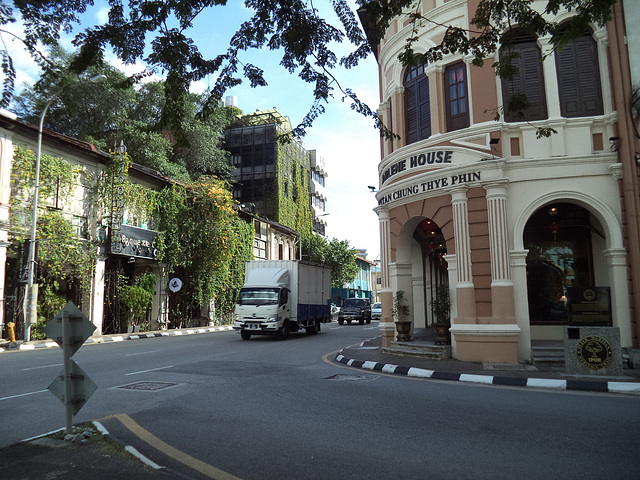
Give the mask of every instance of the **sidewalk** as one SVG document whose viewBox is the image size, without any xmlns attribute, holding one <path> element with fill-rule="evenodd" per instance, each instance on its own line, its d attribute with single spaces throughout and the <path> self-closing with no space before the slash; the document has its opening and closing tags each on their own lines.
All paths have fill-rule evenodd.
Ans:
<svg viewBox="0 0 640 480">
<path fill-rule="evenodd" d="M 123 341 L 170 336 L 176 336 L 216 332 L 233 330 L 232 325 L 222 325 L 224 326 L 204 327 L 198 327 L 170 330 L 153 331 L 128 334 L 100 335 L 90 337 L 85 341 L 84 345 Z M 0 340 L 0 353 L 4 352 L 33 350 L 47 348 L 59 348 L 58 344 L 51 339 L 26 342 L 22 341 L 18 341 L 11 343 L 4 340 Z"/>
<path fill-rule="evenodd" d="M 540 388 L 617 393 L 640 395 L 640 370 L 625 368 L 621 377 L 583 376 L 570 375 L 559 369 L 540 369 L 528 364 L 494 364 L 431 359 L 388 354 L 382 352 L 381 337 L 376 337 L 360 344 L 343 348 L 336 357 L 336 361 L 346 365 L 363 369 L 411 377 L 466 382 L 480 384 Z"/>
<path fill-rule="evenodd" d="M 86 424 L 66 441 L 62 432 L 28 440 L 0 450 L 0 479 L 8 480 L 72 479 L 111 480 L 115 479 L 158 480 L 184 479 L 185 477 L 154 464 L 139 454 L 131 447 L 121 445 L 114 439 L 110 438 L 109 434 L 97 421 L 92 424 Z"/>
</svg>

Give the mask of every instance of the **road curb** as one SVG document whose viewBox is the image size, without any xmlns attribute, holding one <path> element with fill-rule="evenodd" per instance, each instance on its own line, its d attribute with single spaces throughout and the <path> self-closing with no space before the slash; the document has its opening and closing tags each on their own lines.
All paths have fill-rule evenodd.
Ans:
<svg viewBox="0 0 640 480">
<path fill-rule="evenodd" d="M 95 344 L 152 338 L 171 336 L 178 336 L 234 330 L 230 324 L 225 326 L 203 327 L 143 333 L 89 337 L 84 344 Z M 49 340 L 21 343 L 13 347 L 0 347 L 0 353 L 15 351 L 25 351 L 49 348 L 60 348 L 56 342 Z"/>
<path fill-rule="evenodd" d="M 578 379 L 555 379 L 512 377 L 444 372 L 404 366 L 352 359 L 345 357 L 342 349 L 336 356 L 335 361 L 351 367 L 416 378 L 445 380 L 490 385 L 525 387 L 562 390 L 599 392 L 610 393 L 622 393 L 640 395 L 640 383 L 584 380 Z"/>
</svg>

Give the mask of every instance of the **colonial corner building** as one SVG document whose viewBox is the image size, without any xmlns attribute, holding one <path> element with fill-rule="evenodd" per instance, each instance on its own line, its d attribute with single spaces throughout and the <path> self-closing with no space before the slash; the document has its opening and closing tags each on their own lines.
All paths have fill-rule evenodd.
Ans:
<svg viewBox="0 0 640 480">
<path fill-rule="evenodd" d="M 441 61 L 406 67 L 397 60 L 413 28 L 408 15 L 396 17 L 375 50 L 379 68 L 381 100 L 378 112 L 384 124 L 401 137 L 382 141 L 376 211 L 380 221 L 383 311 L 380 326 L 384 346 L 389 346 L 396 336 L 392 309 L 395 292 L 404 291 L 414 329 L 430 327 L 434 322 L 431 304 L 439 284 L 448 286 L 451 302 L 451 340 L 453 357 L 465 361 L 514 362 L 531 360 L 532 342 L 563 339 L 567 327 L 578 321 L 619 328 L 620 346 L 627 352 L 638 349 L 640 300 L 640 214 L 638 113 L 640 84 L 640 59 L 628 53 L 640 50 L 640 35 L 629 26 L 640 23 L 640 12 L 636 1 L 620 1 L 614 6 L 612 18 L 603 28 L 595 25 L 563 49 L 554 51 L 549 37 L 537 37 L 514 25 L 512 32 L 518 72 L 511 81 L 498 79 L 491 65 L 505 54 L 502 47 L 479 68 L 471 64 L 472 56 L 446 54 Z M 422 1 L 422 13 L 432 21 L 421 24 L 413 50 L 419 54 L 440 43 L 446 24 L 468 28 L 478 1 Z M 495 111 L 517 92 L 525 93 L 531 105 L 522 117 L 508 112 L 495 121 Z M 572 13 L 564 11 L 553 18 L 560 26 L 571 19 Z M 553 129 L 554 133 L 539 138 L 539 128 Z"/>
</svg>

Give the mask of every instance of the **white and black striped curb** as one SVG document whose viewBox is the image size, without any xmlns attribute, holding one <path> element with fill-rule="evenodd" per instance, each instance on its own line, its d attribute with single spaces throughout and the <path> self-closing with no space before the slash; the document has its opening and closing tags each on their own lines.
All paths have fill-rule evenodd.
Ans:
<svg viewBox="0 0 640 480">
<path fill-rule="evenodd" d="M 340 363 L 353 367 L 386 373 L 418 378 L 456 381 L 490 385 L 542 388 L 565 390 L 616 393 L 624 393 L 640 395 L 640 383 L 599 381 L 572 379 L 555 379 L 510 377 L 444 372 L 439 372 L 425 369 L 388 364 L 371 361 L 364 361 L 346 358 L 341 352 L 337 353 L 336 360 Z"/>
<path fill-rule="evenodd" d="M 114 335 L 90 337 L 85 341 L 85 345 L 90 344 L 94 344 L 151 338 L 188 335 L 205 333 L 209 333 L 234 330 L 229 324 L 224 326 L 208 327 L 204 327 L 175 330 L 170 330 L 158 332 L 142 333 L 119 335 Z M 23 343 L 14 348 L 0 347 L 0 353 L 7 351 L 13 351 L 17 350 L 22 351 L 49 348 L 59 348 L 59 346 L 55 341 L 48 340 L 42 341 Z"/>
</svg>

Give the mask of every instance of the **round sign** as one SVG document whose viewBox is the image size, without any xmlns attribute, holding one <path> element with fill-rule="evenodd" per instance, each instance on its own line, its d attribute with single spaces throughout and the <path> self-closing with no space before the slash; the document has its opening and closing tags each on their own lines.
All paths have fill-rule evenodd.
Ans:
<svg viewBox="0 0 640 480">
<path fill-rule="evenodd" d="M 182 281 L 178 278 L 172 278 L 169 282 L 169 287 L 170 291 L 174 292 L 174 293 L 180 290 L 182 286 Z"/>
<path fill-rule="evenodd" d="M 609 344 L 604 338 L 596 336 L 588 336 L 581 340 L 578 345 L 577 350 L 578 359 L 587 367 L 593 369 L 600 369 L 604 368 L 610 363 L 612 356 L 612 350 Z"/>
</svg>

